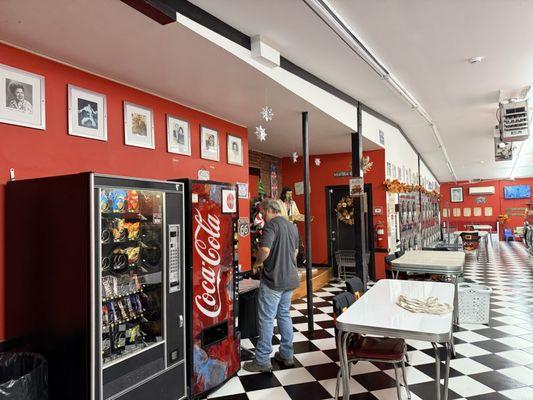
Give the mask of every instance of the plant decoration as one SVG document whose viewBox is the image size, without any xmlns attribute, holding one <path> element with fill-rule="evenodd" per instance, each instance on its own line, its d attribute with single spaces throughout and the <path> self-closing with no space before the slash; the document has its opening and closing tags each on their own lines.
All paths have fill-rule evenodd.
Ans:
<svg viewBox="0 0 533 400">
<path fill-rule="evenodd" d="M 364 174 L 365 174 L 371 170 L 373 165 L 373 162 L 370 161 L 370 157 L 368 156 L 364 156 L 361 160 L 361 168 Z"/>
<path fill-rule="evenodd" d="M 348 196 L 346 197 L 342 197 L 338 204 L 337 203 L 336 209 L 337 219 L 342 222 L 348 225 L 354 225 L 354 212 L 353 199 Z"/>
<path fill-rule="evenodd" d="M 435 190 L 427 190 L 424 186 L 420 185 L 413 185 L 400 182 L 398 179 L 391 180 L 387 179 L 383 183 L 386 188 L 386 190 L 392 193 L 398 193 L 419 192 L 425 194 L 432 197 L 440 198 L 440 193 Z"/>
</svg>

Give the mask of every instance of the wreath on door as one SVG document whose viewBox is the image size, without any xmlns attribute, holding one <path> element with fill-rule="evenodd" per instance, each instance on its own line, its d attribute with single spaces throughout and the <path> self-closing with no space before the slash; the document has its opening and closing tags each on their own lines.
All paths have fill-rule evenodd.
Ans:
<svg viewBox="0 0 533 400">
<path fill-rule="evenodd" d="M 354 225 L 354 213 L 353 198 L 349 197 L 342 197 L 338 203 L 336 209 L 337 219 L 342 222 L 348 225 Z"/>
</svg>

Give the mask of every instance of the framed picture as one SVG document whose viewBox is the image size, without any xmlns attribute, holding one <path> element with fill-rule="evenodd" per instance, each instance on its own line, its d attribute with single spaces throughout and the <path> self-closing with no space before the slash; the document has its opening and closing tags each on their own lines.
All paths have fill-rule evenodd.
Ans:
<svg viewBox="0 0 533 400">
<path fill-rule="evenodd" d="M 125 141 L 125 145 L 154 149 L 155 147 L 154 129 L 153 120 L 153 112 L 151 109 L 127 102 L 124 102 Z"/>
<path fill-rule="evenodd" d="M 188 121 L 182 120 L 175 117 L 167 114 L 167 151 L 171 153 L 179 154 L 184 155 L 191 156 L 191 147 L 189 123 Z"/>
<path fill-rule="evenodd" d="M 227 160 L 228 164 L 240 165 L 241 167 L 243 164 L 243 151 L 242 138 L 227 134 Z"/>
<path fill-rule="evenodd" d="M 45 130 L 45 80 L 43 76 L 38 75 L 5 65 L 0 64 L 0 122 L 5 123 L 39 129 Z"/>
<path fill-rule="evenodd" d="M 450 201 L 454 203 L 463 202 L 463 188 L 461 187 L 453 187 L 451 188 L 450 189 Z"/>
<path fill-rule="evenodd" d="M 219 153 L 219 142 L 218 131 L 201 125 L 201 158 L 209 160 L 218 161 L 220 160 Z"/>
<path fill-rule="evenodd" d="M 249 187 L 248 183 L 237 183 L 238 191 L 238 197 L 241 198 L 245 198 L 245 199 L 249 198 Z"/>
<path fill-rule="evenodd" d="M 68 84 L 68 117 L 69 127 L 68 134 L 70 135 L 99 140 L 107 141 L 107 123 L 106 96 L 102 94 L 97 93 Z"/>
<path fill-rule="evenodd" d="M 230 213 L 234 213 L 237 212 L 237 195 L 236 190 L 232 189 L 222 189 L 222 213 L 226 214 Z"/>
</svg>

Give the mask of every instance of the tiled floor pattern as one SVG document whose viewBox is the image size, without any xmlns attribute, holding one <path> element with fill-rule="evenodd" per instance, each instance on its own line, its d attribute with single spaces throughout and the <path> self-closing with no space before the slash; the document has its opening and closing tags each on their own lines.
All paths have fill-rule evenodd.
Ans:
<svg viewBox="0 0 533 400">
<path fill-rule="evenodd" d="M 456 329 L 455 338 L 457 357 L 451 362 L 449 399 L 487 400 L 511 399 L 516 400 L 533 400 L 533 260 L 529 258 L 521 243 L 501 244 L 489 249 L 488 256 L 482 255 L 479 262 L 472 256 L 468 254 L 464 277 L 492 287 L 490 323 L 486 325 L 465 324 Z M 238 375 L 209 397 L 221 400 L 313 400 L 332 399 L 334 395 L 338 356 L 334 338 L 331 298 L 344 289 L 343 284 L 333 283 L 314 294 L 315 333 L 308 332 L 306 303 L 303 299 L 293 303 L 292 312 L 295 334 L 294 340 L 296 367 L 291 369 L 283 369 L 273 361 L 273 374 L 251 374 L 241 369 Z M 377 400 L 396 399 L 394 372 L 390 364 L 360 362 L 352 367 L 350 383 L 352 400 Z M 407 375 L 413 399 L 434 400 L 434 362 L 432 345 L 424 342 L 408 341 L 409 361 Z M 273 338 L 274 352 L 279 342 L 279 335 Z M 252 342 L 244 339 L 243 346 L 253 348 Z"/>
</svg>

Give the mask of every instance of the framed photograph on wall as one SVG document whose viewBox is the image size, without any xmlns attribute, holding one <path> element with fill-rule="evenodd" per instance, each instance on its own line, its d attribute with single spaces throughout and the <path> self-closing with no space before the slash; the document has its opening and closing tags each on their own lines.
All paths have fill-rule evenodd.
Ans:
<svg viewBox="0 0 533 400">
<path fill-rule="evenodd" d="M 107 141 L 107 123 L 106 96 L 102 94 L 97 93 L 68 84 L 68 117 L 69 127 L 68 134 L 70 135 L 99 140 L 103 141 Z"/>
<path fill-rule="evenodd" d="M 0 122 L 5 123 L 39 129 L 45 130 L 45 80 L 43 76 L 38 75 L 5 65 L 0 64 Z"/>
<path fill-rule="evenodd" d="M 201 146 L 201 158 L 216 161 L 220 161 L 219 150 L 219 140 L 218 131 L 205 126 L 201 126 L 200 132 Z"/>
<path fill-rule="evenodd" d="M 222 213 L 235 213 L 237 210 L 237 199 L 236 190 L 230 189 L 222 189 Z"/>
<path fill-rule="evenodd" d="M 450 201 L 453 203 L 463 202 L 463 188 L 461 187 L 453 187 L 451 188 L 450 189 Z"/>
<path fill-rule="evenodd" d="M 175 117 L 167 114 L 167 151 L 171 153 L 179 154 L 184 155 L 191 156 L 191 148 L 190 133 L 189 122 Z"/>
<path fill-rule="evenodd" d="M 227 137 L 227 163 L 237 165 L 243 166 L 243 149 L 242 138 L 228 134 Z"/>
<path fill-rule="evenodd" d="M 127 102 L 124 102 L 125 141 L 125 145 L 154 149 L 155 147 L 154 129 L 153 120 L 153 111 L 148 108 Z"/>
</svg>

